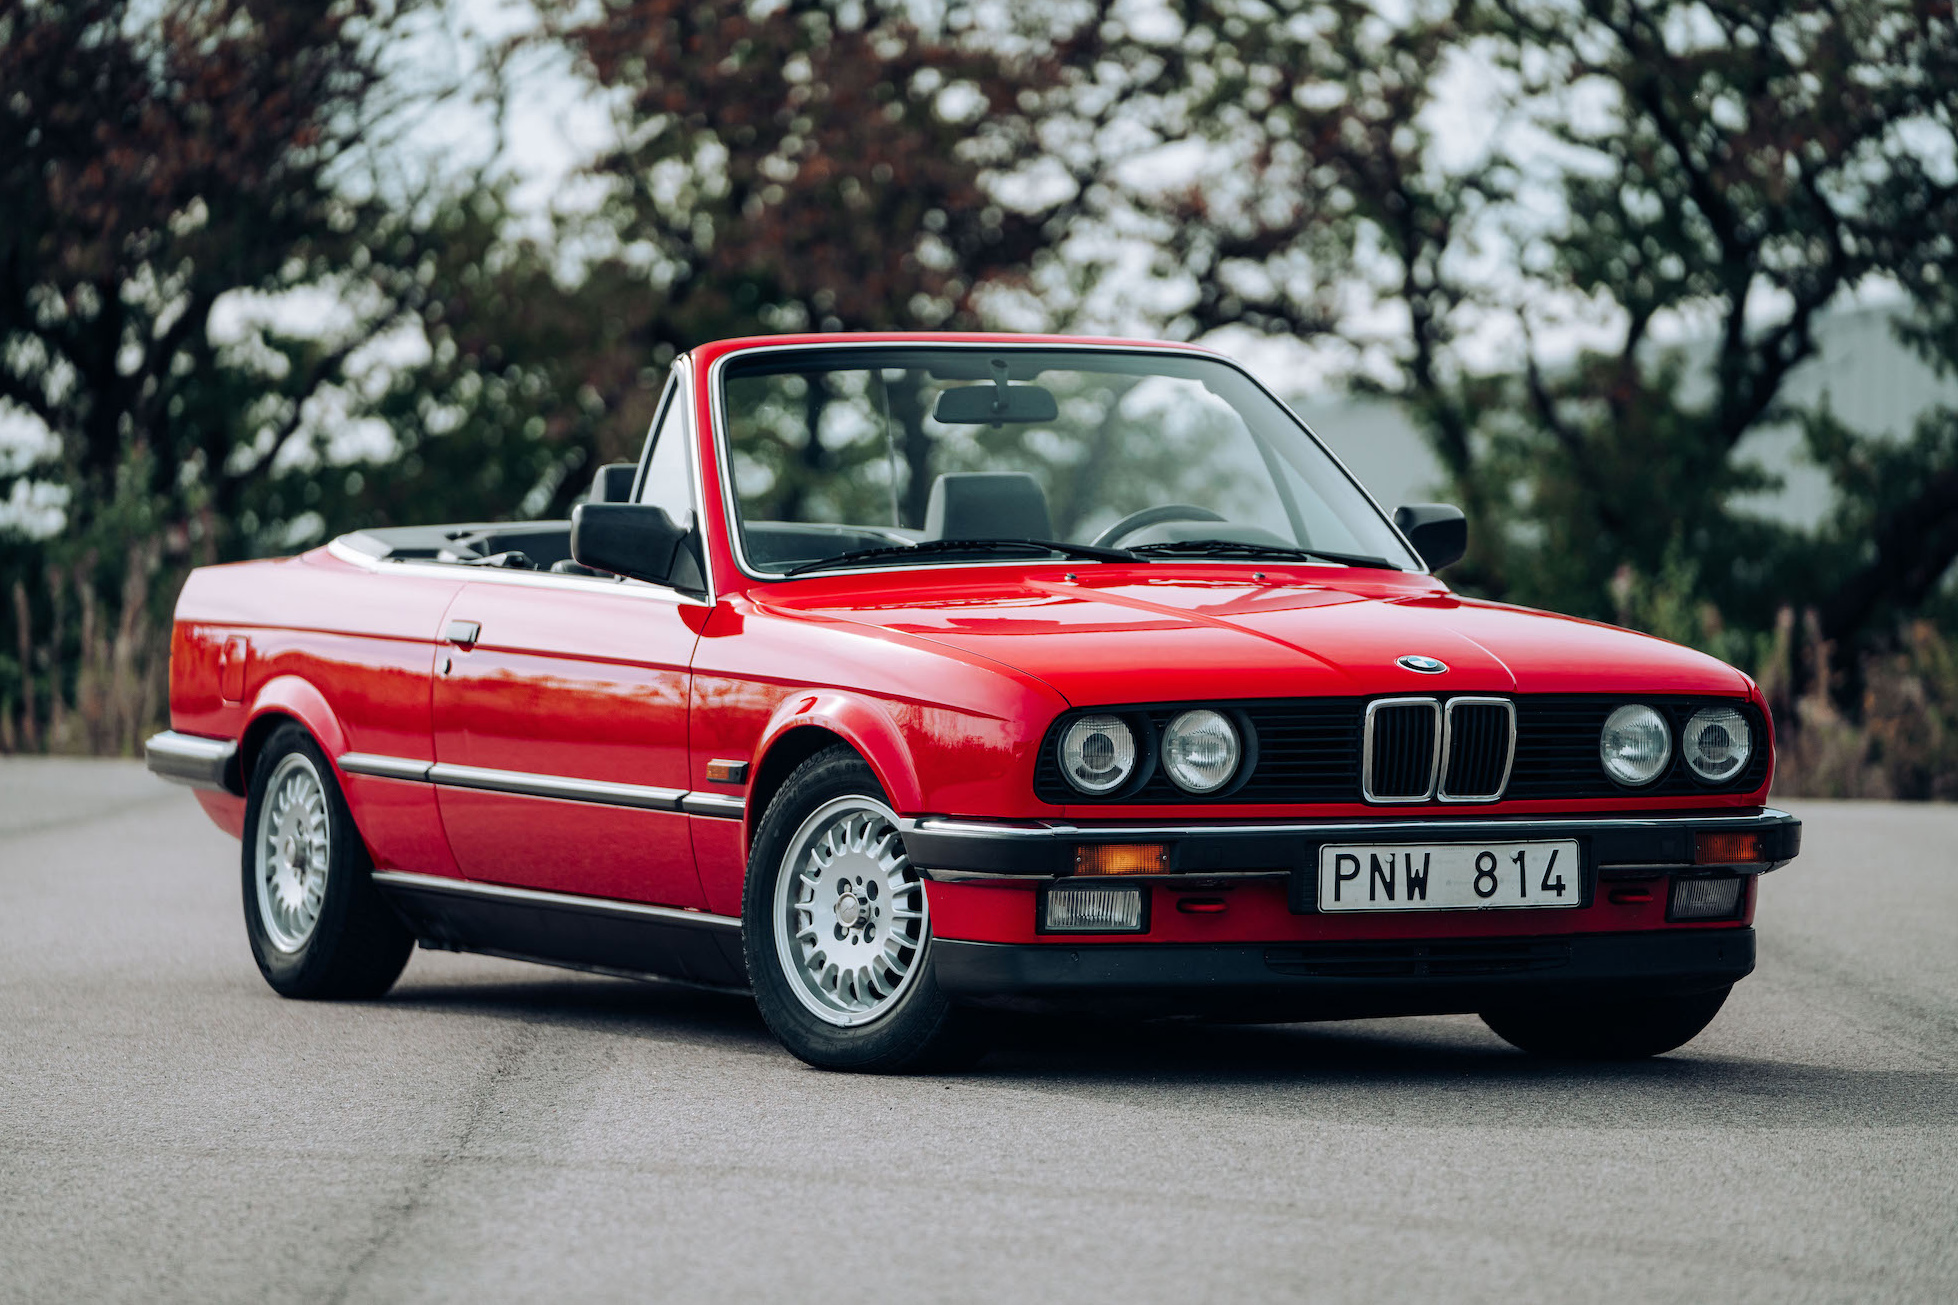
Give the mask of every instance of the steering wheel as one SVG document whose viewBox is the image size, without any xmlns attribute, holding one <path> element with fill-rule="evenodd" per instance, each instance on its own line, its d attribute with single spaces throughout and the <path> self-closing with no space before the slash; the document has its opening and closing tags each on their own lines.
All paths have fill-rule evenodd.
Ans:
<svg viewBox="0 0 1958 1305">
<path fill-rule="evenodd" d="M 1149 526 L 1176 521 L 1223 522 L 1228 519 L 1211 510 L 1193 504 L 1166 504 L 1143 509 L 1126 516 L 1101 533 L 1092 542 L 1095 547 L 1111 547 L 1118 540 Z"/>
</svg>

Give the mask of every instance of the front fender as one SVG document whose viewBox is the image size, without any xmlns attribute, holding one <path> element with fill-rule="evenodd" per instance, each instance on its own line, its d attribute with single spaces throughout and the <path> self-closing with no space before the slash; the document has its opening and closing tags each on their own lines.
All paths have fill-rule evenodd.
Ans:
<svg viewBox="0 0 1958 1305">
<path fill-rule="evenodd" d="M 868 697 L 835 689 L 817 689 L 792 694 L 777 705 L 763 730 L 751 762 L 753 773 L 760 774 L 761 764 L 781 738 L 794 730 L 813 727 L 833 733 L 846 741 L 868 762 L 896 811 L 902 814 L 922 810 L 923 796 L 916 768 L 899 726 L 882 704 Z"/>
</svg>

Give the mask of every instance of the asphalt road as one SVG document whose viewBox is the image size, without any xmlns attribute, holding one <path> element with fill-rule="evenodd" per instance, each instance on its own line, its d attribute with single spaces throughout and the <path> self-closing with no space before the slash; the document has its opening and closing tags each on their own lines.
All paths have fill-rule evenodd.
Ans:
<svg viewBox="0 0 1958 1305">
<path fill-rule="evenodd" d="M 1803 803 L 1808 854 L 1765 885 L 1759 966 L 1709 1032 L 1674 1056 L 1623 1068 L 1546 1067 L 1510 1051 L 1469 1018 L 1276 1028 L 1109 1027 L 1088 1022 L 1026 1025 L 973 1072 L 951 1078 L 865 1079 L 810 1071 L 777 1049 L 746 1002 L 477 958 L 420 952 L 388 1000 L 352 1006 L 283 1002 L 259 981 L 239 923 L 235 844 L 210 827 L 189 796 L 124 763 L 0 761 L 0 1300 L 494 1300 L 552 1298 L 827 1302 L 1403 1300 L 1953 1300 L 1958 1278 L 1958 808 Z"/>
</svg>

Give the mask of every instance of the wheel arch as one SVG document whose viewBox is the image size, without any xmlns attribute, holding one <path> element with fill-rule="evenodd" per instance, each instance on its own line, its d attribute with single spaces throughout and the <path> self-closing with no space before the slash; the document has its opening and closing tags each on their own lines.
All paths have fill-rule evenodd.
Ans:
<svg viewBox="0 0 1958 1305">
<path fill-rule="evenodd" d="M 241 736 L 236 762 L 239 794 L 246 791 L 259 754 L 270 735 L 283 724 L 296 723 L 306 730 L 325 753 L 338 778 L 338 757 L 347 750 L 346 732 L 318 687 L 300 677 L 287 674 L 267 681 L 255 698 Z"/>
<path fill-rule="evenodd" d="M 850 747 L 868 764 L 894 809 L 901 813 L 917 810 L 922 798 L 916 771 L 896 723 L 878 707 L 852 695 L 804 693 L 783 702 L 762 733 L 747 797 L 744 844 L 751 847 L 756 830 L 769 804 L 790 775 L 802 762 L 836 743 Z"/>
</svg>

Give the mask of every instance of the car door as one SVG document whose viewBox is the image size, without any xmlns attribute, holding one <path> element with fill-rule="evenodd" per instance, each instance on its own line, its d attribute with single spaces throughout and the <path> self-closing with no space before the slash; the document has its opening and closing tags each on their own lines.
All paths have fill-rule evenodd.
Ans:
<svg viewBox="0 0 1958 1305">
<path fill-rule="evenodd" d="M 685 814 L 678 807 L 687 786 L 689 663 L 709 606 L 698 597 L 644 582 L 568 574 L 484 571 L 465 585 L 449 606 L 433 680 L 434 770 L 442 821 L 459 870 L 467 878 L 546 891 L 680 907 L 703 905 Z M 673 385 L 655 422 L 642 483 L 676 493 L 693 519 L 687 405 Z"/>
</svg>

